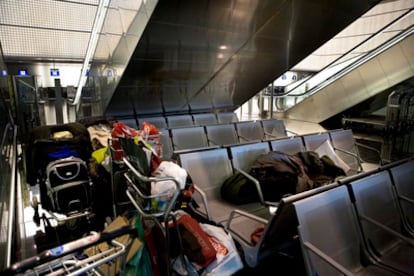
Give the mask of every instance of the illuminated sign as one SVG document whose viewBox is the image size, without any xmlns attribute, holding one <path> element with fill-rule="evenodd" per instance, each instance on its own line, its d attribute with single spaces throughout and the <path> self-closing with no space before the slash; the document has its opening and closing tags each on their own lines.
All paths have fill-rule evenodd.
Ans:
<svg viewBox="0 0 414 276">
<path fill-rule="evenodd" d="M 60 73 L 58 68 L 51 68 L 50 71 L 50 76 L 52 77 L 56 77 L 60 76 Z"/>
<path fill-rule="evenodd" d="M 18 72 L 18 76 L 28 76 L 29 74 L 27 69 L 19 69 Z"/>
</svg>

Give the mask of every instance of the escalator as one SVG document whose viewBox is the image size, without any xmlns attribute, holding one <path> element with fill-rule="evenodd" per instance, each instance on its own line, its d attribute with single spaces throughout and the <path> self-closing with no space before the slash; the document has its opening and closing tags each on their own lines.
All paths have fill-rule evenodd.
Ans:
<svg viewBox="0 0 414 276">
<path fill-rule="evenodd" d="M 338 66 L 340 70 L 332 70 L 332 67 L 326 69 L 330 74 L 322 71 L 288 93 L 288 97 L 294 98 L 295 105 L 288 108 L 289 103 L 285 107 L 284 116 L 288 118 L 317 122 L 321 122 L 363 101 L 380 93 L 389 88 L 409 79 L 414 76 L 414 58 L 413 54 L 414 44 L 414 28 L 412 24 L 396 36 L 363 55 L 349 60 L 344 67 Z M 316 78 L 316 84 L 312 84 L 311 89 L 307 91 L 305 87 L 309 87 L 309 83 Z M 414 17 L 412 9 L 407 15 L 411 20 L 411 24 Z M 320 106 L 330 106 L 321 110 L 317 108 Z M 324 78 L 318 80 L 319 75 Z M 369 39 L 366 43 L 370 43 Z"/>
<path fill-rule="evenodd" d="M 413 146 L 412 102 L 414 88 L 412 84 L 414 77 L 414 24 L 414 11 L 410 9 L 395 20 L 320 72 L 302 81 L 283 96 L 276 99 L 276 105 L 279 109 L 280 117 L 316 123 L 322 123 L 332 118 L 342 116 L 342 126 L 346 128 L 352 128 L 356 139 L 362 140 L 366 143 L 379 143 L 382 159 L 389 162 L 393 160 L 393 156 L 396 152 L 401 156 L 414 151 Z M 378 98 L 384 98 L 384 94 L 386 98 L 382 100 L 382 113 L 375 110 L 370 114 L 363 103 Z M 389 35 L 390 29 L 396 29 L 395 25 L 402 29 L 388 40 L 383 39 Z M 371 47 L 371 49 L 364 52 L 360 49 Z M 359 110 L 359 115 L 354 111 Z M 355 55 L 359 52 L 364 54 Z"/>
</svg>

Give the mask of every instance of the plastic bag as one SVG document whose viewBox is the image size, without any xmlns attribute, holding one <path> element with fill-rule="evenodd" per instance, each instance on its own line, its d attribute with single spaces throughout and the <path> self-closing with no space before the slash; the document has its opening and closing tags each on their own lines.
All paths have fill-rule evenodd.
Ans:
<svg viewBox="0 0 414 276">
<path fill-rule="evenodd" d="M 158 167 L 152 174 L 155 177 L 173 177 L 180 185 L 180 189 L 184 189 L 185 187 L 186 182 L 187 178 L 187 171 L 175 163 L 170 161 L 162 161 Z M 171 181 L 168 181 L 172 183 L 172 187 L 175 189 L 176 185 Z M 158 182 L 160 183 L 164 183 L 163 186 L 167 181 L 164 182 Z M 153 194 L 157 194 L 156 190 Z"/>
<path fill-rule="evenodd" d="M 121 138 L 132 138 L 140 136 L 141 133 L 139 131 L 128 126 L 124 123 L 120 122 L 117 122 L 113 124 L 113 128 L 111 132 L 112 140 L 112 149 L 114 153 L 113 156 L 113 160 L 117 161 L 122 160 L 122 159 L 124 155 L 121 144 L 119 140 Z"/>
<path fill-rule="evenodd" d="M 152 262 L 145 244 L 143 244 L 136 254 L 128 263 L 126 271 L 126 275 L 130 276 L 134 275 L 141 276 L 149 276 L 153 275 L 152 266 Z M 139 240 L 144 243 L 145 242 L 144 235 L 144 231 L 140 217 L 135 221 L 135 226 L 137 230 Z"/>
<path fill-rule="evenodd" d="M 204 230 L 205 233 L 217 241 L 220 246 L 221 247 L 217 248 L 217 242 L 215 246 L 216 248 L 216 259 L 208 265 L 201 275 L 232 275 L 243 268 L 243 263 L 240 257 L 233 240 L 232 236 L 228 233 L 221 227 L 216 226 L 208 224 L 200 223 L 200 227 Z M 225 248 L 224 250 L 223 245 Z"/>
<path fill-rule="evenodd" d="M 336 165 L 344 170 L 345 174 L 346 172 L 347 174 L 350 169 L 349 165 L 346 164 L 336 153 L 330 142 L 327 140 L 323 143 L 316 149 L 314 151 L 320 155 L 318 156 L 323 156 L 325 155 L 329 157 L 335 164 Z"/>
<path fill-rule="evenodd" d="M 142 124 L 141 134 L 146 142 L 148 144 L 151 146 L 159 157 L 162 157 L 162 151 L 161 138 L 160 136 L 161 134 L 157 127 L 156 127 L 152 124 L 148 122 L 144 121 Z"/>
<path fill-rule="evenodd" d="M 164 180 L 166 181 L 151 182 L 151 195 L 156 196 L 152 203 L 153 207 L 160 211 L 164 211 L 164 209 L 167 205 L 167 203 L 173 196 L 177 189 L 177 186 L 175 182 L 171 180 Z M 182 168 L 174 162 L 166 161 L 162 161 L 156 170 L 152 172 L 152 176 L 160 178 L 165 177 L 172 177 L 178 182 L 180 191 L 186 188 L 187 175 L 187 171 Z"/>
<path fill-rule="evenodd" d="M 113 124 L 113 128 L 111 134 L 112 137 L 115 138 L 124 137 L 131 138 L 136 137 L 141 135 L 141 132 L 137 130 L 126 125 L 125 123 L 121 122 L 117 122 Z"/>
<path fill-rule="evenodd" d="M 159 134 L 159 131 L 157 127 L 156 127 L 152 124 L 148 122 L 144 121 L 142 124 L 142 130 L 144 133 L 144 135 L 152 135 Z"/>
</svg>

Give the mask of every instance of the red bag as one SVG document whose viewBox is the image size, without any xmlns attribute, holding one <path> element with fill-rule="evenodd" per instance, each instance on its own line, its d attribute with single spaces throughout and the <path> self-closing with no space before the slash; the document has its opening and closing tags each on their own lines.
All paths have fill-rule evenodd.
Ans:
<svg viewBox="0 0 414 276">
<path fill-rule="evenodd" d="M 202 229 L 197 221 L 188 214 L 183 214 L 177 221 L 178 227 L 181 237 L 182 241 L 183 251 L 190 261 L 195 263 L 200 266 L 206 267 L 212 262 L 216 259 L 216 251 L 213 245 L 211 244 L 209 236 Z"/>
<path fill-rule="evenodd" d="M 166 241 L 161 229 L 152 222 L 143 220 L 142 222 L 144 230 L 144 234 L 145 246 L 146 246 L 151 260 L 152 272 L 152 276 L 157 276 L 168 275 L 166 270 L 168 262 L 167 256 L 164 250 L 159 250 L 166 247 Z"/>
<path fill-rule="evenodd" d="M 141 128 L 142 135 L 146 141 L 155 151 L 160 158 L 162 157 L 162 147 L 161 143 L 160 134 L 161 134 L 156 126 L 148 122 L 144 121 L 142 124 L 142 130 Z"/>
<path fill-rule="evenodd" d="M 157 127 L 150 123 L 146 121 L 145 120 L 142 124 L 142 131 L 147 135 L 152 135 L 159 134 L 159 131 Z"/>
<path fill-rule="evenodd" d="M 117 122 L 113 124 L 112 134 L 111 132 L 113 138 L 121 137 L 125 137 L 130 138 L 136 137 L 141 135 L 141 132 L 137 130 L 126 125 L 125 123 L 121 122 Z"/>
<path fill-rule="evenodd" d="M 111 134 L 112 138 L 114 138 L 111 146 L 114 153 L 113 159 L 117 161 L 121 160 L 123 156 L 123 153 L 122 148 L 120 143 L 116 138 L 122 137 L 133 138 L 139 136 L 140 136 L 140 132 L 137 130 L 126 125 L 125 123 L 121 122 L 117 122 L 113 124 L 113 128 Z"/>
<path fill-rule="evenodd" d="M 266 225 L 262 224 L 251 233 L 251 241 L 253 245 L 256 245 L 259 241 L 264 232 L 265 228 L 265 226 Z"/>
</svg>

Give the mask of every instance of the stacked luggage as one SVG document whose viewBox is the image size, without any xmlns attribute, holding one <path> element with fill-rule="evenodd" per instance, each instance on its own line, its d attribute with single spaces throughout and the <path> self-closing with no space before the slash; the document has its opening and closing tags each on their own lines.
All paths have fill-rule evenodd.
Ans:
<svg viewBox="0 0 414 276">
<path fill-rule="evenodd" d="M 60 125 L 44 126 L 36 128 L 31 131 L 28 144 L 26 150 L 26 182 L 33 186 L 38 184 L 40 191 L 40 201 L 43 209 L 50 212 L 54 212 L 70 216 L 75 213 L 80 213 L 92 208 L 92 203 L 91 197 L 92 189 L 92 183 L 90 179 L 87 165 L 92 152 L 90 137 L 86 127 L 77 122 Z"/>
<path fill-rule="evenodd" d="M 89 128 L 94 125 L 88 120 L 87 124 L 75 123 L 51 126 L 42 126 L 31 131 L 26 151 L 26 179 L 31 186 L 39 185 L 41 207 L 50 214 L 48 218 L 59 219 L 55 214 L 65 215 L 64 222 L 75 221 L 82 217 L 98 217 L 113 220 L 127 216 L 129 221 L 139 232 L 142 227 L 142 233 L 138 235 L 147 253 L 140 252 L 139 256 L 150 256 L 146 260 L 152 275 L 162 275 L 174 273 L 178 275 L 190 273 L 197 275 L 208 273 L 234 272 L 240 269 L 243 265 L 230 234 L 203 214 L 197 211 L 198 206 L 192 198 L 195 187 L 190 176 L 177 163 L 162 160 L 158 130 L 152 125 L 146 124 L 145 129 L 135 130 L 119 122 L 113 123 L 107 137 L 99 137 L 100 130 Z M 74 231 L 70 230 L 80 236 L 57 240 L 55 244 L 48 244 L 40 249 L 46 249 L 77 239 L 91 231 L 101 231 L 95 226 Z M 116 192 L 120 192 L 129 204 L 120 207 Z M 49 219 L 44 219 L 45 228 L 50 226 Z M 103 154 L 104 160 L 97 158 L 99 150 Z M 47 237 L 60 232 L 55 229 L 55 233 L 46 233 Z"/>
<path fill-rule="evenodd" d="M 195 187 L 188 173 L 176 163 L 159 159 L 155 150 L 145 141 L 128 137 L 123 137 L 119 139 L 123 153 L 121 158 L 127 169 L 124 175 L 127 180 L 126 193 L 135 209 L 146 233 L 143 240 L 147 253 L 150 257 L 153 275 L 231 275 L 243 268 L 243 264 L 231 235 L 220 225 L 197 211 L 197 204 L 191 199 Z"/>
</svg>

